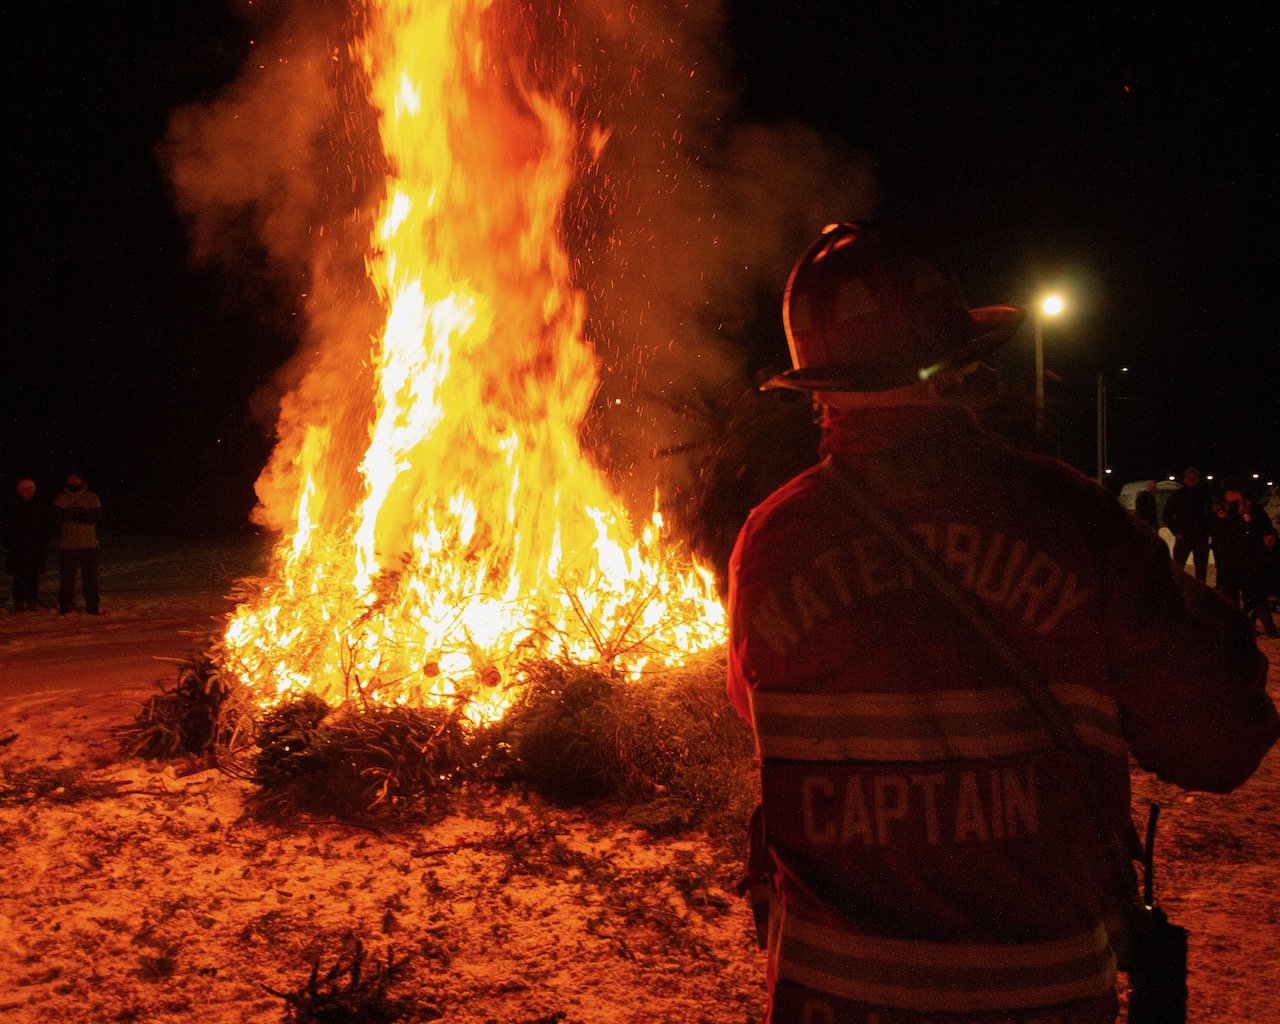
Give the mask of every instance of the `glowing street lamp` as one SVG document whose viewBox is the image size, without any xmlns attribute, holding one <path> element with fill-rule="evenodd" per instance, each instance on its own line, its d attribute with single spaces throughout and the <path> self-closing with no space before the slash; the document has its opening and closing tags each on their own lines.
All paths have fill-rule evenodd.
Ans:
<svg viewBox="0 0 1280 1024">
<path fill-rule="evenodd" d="M 1044 317 L 1055 317 L 1064 310 L 1064 300 L 1059 294 L 1047 294 L 1032 309 L 1032 319 L 1035 349 L 1036 376 L 1035 380 L 1036 434 L 1042 434 L 1044 426 L 1044 363 L 1042 321 Z"/>
</svg>

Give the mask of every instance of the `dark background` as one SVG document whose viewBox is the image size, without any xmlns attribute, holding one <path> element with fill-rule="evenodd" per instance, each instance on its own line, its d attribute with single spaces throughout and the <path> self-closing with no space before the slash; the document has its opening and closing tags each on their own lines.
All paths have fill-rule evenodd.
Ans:
<svg viewBox="0 0 1280 1024">
<path fill-rule="evenodd" d="M 754 3 L 730 3 L 723 50 L 744 120 L 804 123 L 872 158 L 879 173 L 886 214 L 928 225 L 953 257 L 971 303 L 1028 302 L 1046 285 L 1062 286 L 1071 308 L 1045 329 L 1053 449 L 1093 474 L 1095 374 L 1107 382 L 1109 457 L 1115 482 L 1175 474 L 1193 462 L 1209 473 L 1280 474 L 1280 349 L 1273 324 L 1275 204 L 1275 23 L 1261 8 L 1216 4 L 1173 18 L 1165 5 L 1074 5 Z M 235 75 L 248 50 L 251 27 L 228 7 L 201 3 L 101 5 L 88 15 L 55 5 L 16 16 L 7 48 L 4 339 L 0 360 L 0 484 L 7 493 L 19 475 L 35 475 L 48 495 L 68 466 L 79 465 L 121 526 L 191 532 L 242 528 L 271 440 L 248 416 L 249 397 L 295 349 L 297 312 L 252 288 L 243 276 L 194 265 L 154 152 L 174 106 L 210 98 Z M 750 331 L 752 349 L 786 361 L 776 312 L 782 281 Z M 1031 388 L 1031 332 L 1022 332 L 1000 361 L 1012 390 Z"/>
<path fill-rule="evenodd" d="M 1107 397 L 1108 460 L 1115 481 L 1174 475 L 1193 462 L 1211 473 L 1280 474 L 1280 354 L 1270 282 L 1275 278 L 1275 77 L 1270 71 L 1277 27 L 1262 5 L 1194 5 L 1173 17 L 1164 4 L 963 4 L 743 4 L 731 28 L 746 105 L 756 116 L 797 118 L 873 154 L 885 192 L 885 212 L 933 227 L 955 260 L 971 303 L 1028 303 L 1047 286 L 1059 286 L 1069 310 L 1043 327 L 1047 367 L 1063 379 L 1047 384 L 1054 448 L 1091 476 L 1095 470 L 1095 376 L 1102 371 Z M 1010 385 L 1031 388 L 1035 349 L 1028 329 L 1008 347 L 1001 361 Z"/>
</svg>

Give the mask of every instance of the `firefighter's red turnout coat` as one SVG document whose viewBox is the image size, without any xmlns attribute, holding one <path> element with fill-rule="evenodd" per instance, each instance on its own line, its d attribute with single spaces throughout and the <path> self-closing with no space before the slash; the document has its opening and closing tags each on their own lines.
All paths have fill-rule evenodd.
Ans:
<svg viewBox="0 0 1280 1024">
<path fill-rule="evenodd" d="M 769 926 L 771 1024 L 924 1021 L 1111 1021 L 1115 1014 L 1115 962 L 1105 923 L 1116 887 L 1107 854 L 1063 754 L 992 655 L 939 594 L 913 574 L 887 542 L 850 510 L 835 483 L 817 466 L 792 480 L 753 512 L 740 535 L 730 566 L 730 698 L 755 730 L 761 762 L 764 822 L 778 889 Z M 976 597 L 1049 682 L 1085 745 L 1117 826 L 1130 836 L 1128 754 L 1162 778 L 1192 789 L 1226 791 L 1242 784 L 1280 733 L 1280 721 L 1264 690 L 1266 666 L 1244 618 L 1172 565 L 1165 543 L 1092 482 L 1059 462 L 1014 450 L 979 430 L 967 412 L 944 406 L 848 412 L 827 431 L 824 448 L 861 479 L 874 499 Z"/>
</svg>

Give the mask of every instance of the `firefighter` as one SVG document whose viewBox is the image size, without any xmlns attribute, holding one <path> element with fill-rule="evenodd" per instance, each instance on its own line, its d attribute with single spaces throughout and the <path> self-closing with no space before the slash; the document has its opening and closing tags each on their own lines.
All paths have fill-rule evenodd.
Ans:
<svg viewBox="0 0 1280 1024">
<path fill-rule="evenodd" d="M 1225 793 L 1245 782 L 1280 732 L 1280 720 L 1264 689 L 1266 666 L 1245 620 L 1184 573 L 1174 573 L 1165 544 L 1099 487 L 1061 462 L 1013 449 L 979 429 L 970 410 L 998 378 L 975 362 L 1010 336 L 1024 314 L 1013 306 L 967 309 L 954 276 L 905 233 L 872 223 L 831 225 L 797 262 L 788 282 L 783 313 L 794 367 L 766 385 L 809 391 L 823 410 L 822 451 L 963 589 L 1048 682 L 1087 751 L 1087 770 L 1099 800 L 1074 783 L 1063 753 L 986 644 L 851 505 L 830 472 L 821 464 L 799 475 L 751 512 L 730 564 L 730 698 L 755 731 L 761 765 L 764 848 L 748 887 L 768 886 L 768 1021 L 772 1024 L 899 1024 L 949 1021 L 1101 1024 L 1115 1020 L 1116 882 L 1095 811 L 1137 849 L 1130 812 L 1128 754 L 1164 779 L 1188 788 Z"/>
</svg>

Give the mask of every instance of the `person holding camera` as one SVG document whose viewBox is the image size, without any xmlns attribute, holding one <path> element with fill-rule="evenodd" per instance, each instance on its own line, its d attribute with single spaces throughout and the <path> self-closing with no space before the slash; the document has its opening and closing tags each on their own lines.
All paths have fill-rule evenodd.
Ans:
<svg viewBox="0 0 1280 1024">
<path fill-rule="evenodd" d="M 86 612 L 92 616 L 100 613 L 99 580 L 99 543 L 95 529 L 101 518 L 102 505 L 98 496 L 87 488 L 80 473 L 73 470 L 68 474 L 64 488 L 53 501 L 54 517 L 58 527 L 59 587 L 59 608 L 61 615 L 73 611 L 75 600 L 76 578 L 79 574 Z"/>
<path fill-rule="evenodd" d="M 1172 564 L 1164 542 L 1099 486 L 1060 461 L 1016 449 L 982 430 L 971 411 L 998 392 L 998 374 L 977 362 L 1013 333 L 1024 313 L 1011 305 L 967 309 L 954 275 L 911 235 L 875 223 L 831 224 L 799 259 L 787 283 L 782 314 L 794 366 L 765 385 L 810 393 L 822 410 L 821 460 L 754 508 L 739 536 L 729 569 L 729 697 L 756 734 L 762 802 L 753 820 L 754 849 L 740 890 L 750 895 L 767 956 L 768 1024 L 1110 1024 L 1117 1016 L 1116 961 L 1130 974 L 1130 1021 L 1173 1020 L 1185 990 L 1185 934 L 1137 899 L 1134 862 L 1141 850 L 1130 812 L 1129 755 L 1163 779 L 1190 789 L 1228 792 L 1246 781 L 1280 734 L 1280 719 L 1265 690 L 1266 664 L 1244 617 Z"/>
</svg>

